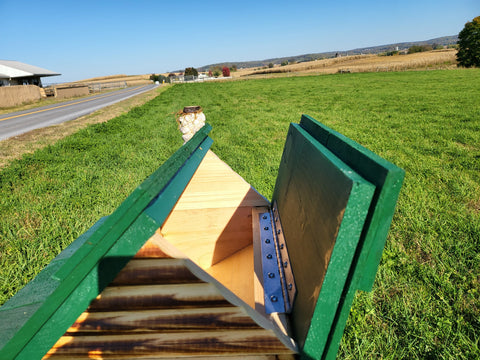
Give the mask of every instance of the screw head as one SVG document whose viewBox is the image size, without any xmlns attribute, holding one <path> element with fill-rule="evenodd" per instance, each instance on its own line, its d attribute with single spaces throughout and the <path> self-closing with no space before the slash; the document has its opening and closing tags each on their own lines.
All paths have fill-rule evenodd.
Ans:
<svg viewBox="0 0 480 360">
<path fill-rule="evenodd" d="M 270 278 L 274 278 L 275 276 L 275 274 L 270 272 L 269 274 L 268 272 L 268 277 Z"/>
<path fill-rule="evenodd" d="M 273 295 L 274 296 L 270 296 L 272 297 L 270 298 L 272 302 L 277 302 L 278 300 L 278 298 L 277 297 Z"/>
<path fill-rule="evenodd" d="M 287 268 L 288 267 L 288 263 L 286 260 L 284 263 L 284 268 Z"/>
<path fill-rule="evenodd" d="M 293 288 L 293 284 L 289 283 L 288 286 L 288 290 L 290 290 L 290 292 Z"/>
<path fill-rule="evenodd" d="M 280 244 L 280 249 L 284 249 L 284 244 L 282 244 L 284 243 Z"/>
<path fill-rule="evenodd" d="M 267 215 L 263 215 L 263 219 L 267 219 Z"/>
<path fill-rule="evenodd" d="M 268 259 L 272 259 L 274 257 L 270 254 L 267 254 L 266 258 Z"/>
<path fill-rule="evenodd" d="M 263 228 L 265 229 L 263 230 L 269 230 L 269 227 L 267 226 Z"/>
<path fill-rule="evenodd" d="M 270 239 L 265 239 L 265 243 L 268 244 L 271 242 Z"/>
</svg>

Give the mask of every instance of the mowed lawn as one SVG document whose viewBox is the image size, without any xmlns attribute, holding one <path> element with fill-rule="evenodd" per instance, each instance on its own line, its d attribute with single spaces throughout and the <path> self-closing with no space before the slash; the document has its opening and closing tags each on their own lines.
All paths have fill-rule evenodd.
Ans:
<svg viewBox="0 0 480 360">
<path fill-rule="evenodd" d="M 356 295 L 338 357 L 347 359 L 396 358 L 449 359 L 480 359 L 480 69 L 418 72 L 353 74 L 175 85 L 150 102 L 106 123 L 91 126 L 57 143 L 11 164 L 0 172 L 0 305 L 30 280 L 57 254 L 101 217 L 110 214 L 133 189 L 171 155 L 182 143 L 175 119 L 175 113 L 187 105 L 201 105 L 212 127 L 213 151 L 269 199 L 271 197 L 289 123 L 298 122 L 302 113 L 308 114 L 361 144 L 404 169 L 406 176 L 373 291 Z"/>
</svg>

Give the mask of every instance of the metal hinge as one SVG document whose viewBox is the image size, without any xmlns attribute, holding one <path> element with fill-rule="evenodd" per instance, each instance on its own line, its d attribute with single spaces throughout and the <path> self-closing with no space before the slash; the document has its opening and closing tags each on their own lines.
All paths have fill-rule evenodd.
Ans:
<svg viewBox="0 0 480 360">
<path fill-rule="evenodd" d="M 265 310 L 267 314 L 276 313 L 290 313 L 296 293 L 296 288 L 287 248 L 279 216 L 276 201 L 269 212 L 260 213 L 259 216 L 261 247 L 262 265 L 265 305 Z"/>
</svg>

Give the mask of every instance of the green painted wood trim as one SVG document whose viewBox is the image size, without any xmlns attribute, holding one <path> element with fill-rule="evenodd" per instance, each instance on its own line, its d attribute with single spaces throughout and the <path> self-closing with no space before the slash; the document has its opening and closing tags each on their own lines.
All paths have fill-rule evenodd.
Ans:
<svg viewBox="0 0 480 360">
<path fill-rule="evenodd" d="M 140 215 L 89 274 L 65 301 L 48 322 L 38 331 L 36 335 L 20 353 L 17 359 L 31 359 L 39 354 L 45 354 L 64 333 L 67 329 L 88 306 L 93 299 L 111 282 L 118 273 L 138 251 L 143 245 L 164 222 L 194 173 L 198 167 L 213 141 L 207 137 L 180 169 L 177 173 L 159 194 Z"/>
<path fill-rule="evenodd" d="M 335 359 L 356 290 L 370 291 L 373 285 L 389 229 L 405 174 L 403 170 L 341 134 L 332 130 L 309 116 L 303 115 L 300 124 L 306 130 L 361 175 L 376 186 L 375 192 L 362 234 L 343 292 L 337 313 L 327 340 L 326 348 L 322 358 Z"/>
<path fill-rule="evenodd" d="M 375 187 L 359 175 L 300 126 L 296 124 L 291 124 L 283 154 L 272 201 L 277 201 L 280 215 L 298 291 L 292 314 L 292 325 L 296 340 L 302 348 L 305 357 L 320 358 L 324 350 L 351 265 L 374 192 Z M 306 246 L 317 256 L 318 261 L 309 256 L 308 264 L 300 248 Z M 319 266 L 325 256 L 324 250 L 333 247 L 328 264 Z M 317 299 L 311 297 L 312 287 L 320 289 Z M 321 272 L 315 268 L 324 266 L 328 268 L 322 281 Z M 338 223 L 338 230 L 330 227 Z"/>
<path fill-rule="evenodd" d="M 333 360 L 337 358 L 337 354 L 347 321 L 350 314 L 351 308 L 357 289 L 351 286 L 346 286 L 347 292 L 342 295 L 342 301 L 338 309 L 330 332 L 328 336 L 326 346 L 323 354 L 321 359 L 328 359 Z"/>
<path fill-rule="evenodd" d="M 300 125 L 314 137 L 354 170 L 368 181 L 375 185 L 376 189 L 371 209 L 368 216 L 357 258 L 359 268 L 357 271 L 358 275 L 356 285 L 359 289 L 370 291 L 373 285 L 397 201 L 405 174 L 404 170 L 396 166 L 350 139 L 320 123 L 307 115 L 302 115 Z"/>
<path fill-rule="evenodd" d="M 18 360 L 40 359 L 49 351 L 56 342 L 84 311 L 103 289 L 127 263 L 132 257 L 128 255 L 122 256 L 114 256 L 109 254 L 113 251 L 129 254 L 140 248 L 143 240 L 148 238 L 158 229 L 158 224 L 150 218 L 142 213 L 113 246 L 110 250 L 94 267 L 65 299 L 57 309 L 52 313 L 50 318 L 38 327 L 37 331 L 28 342 L 14 358 Z"/>
<path fill-rule="evenodd" d="M 304 345 L 302 351 L 303 356 L 317 359 L 321 358 L 327 347 L 328 343 L 328 337 L 334 324 L 336 314 L 340 304 L 343 291 L 347 278 L 355 253 L 374 190 L 373 186 L 369 188 L 354 186 L 352 190 L 331 257 L 311 322 L 308 334 Z"/>
<path fill-rule="evenodd" d="M 93 298 L 106 286 L 153 233 L 162 224 L 211 145 L 212 141 L 206 136 L 212 128 L 207 124 L 186 144 L 181 148 L 135 190 L 111 215 L 88 232 L 68 248 L 68 256 L 62 252 L 39 276 L 45 281 L 32 282 L 19 296 L 15 296 L 0 308 L 1 323 L 21 323 L 20 327 L 15 328 L 13 334 L 7 330 L 5 338 L 2 332 L 0 355 L 2 359 L 39 358 L 44 355 L 65 331 L 85 309 Z M 46 283 L 55 284 L 39 296 L 33 295 L 34 300 L 28 300 L 30 293 L 34 294 Z M 105 267 L 105 261 L 110 265 Z"/>
<path fill-rule="evenodd" d="M 16 295 L 4 304 L 0 309 L 0 349 L 4 346 L 26 322 L 30 317 L 41 305 L 45 300 L 58 286 L 59 282 L 51 277 L 68 261 L 71 255 L 81 247 L 106 219 L 105 217 L 99 220 L 86 232 L 79 237 L 66 248 L 55 258 L 31 281 L 23 288 L 18 291 Z"/>
</svg>

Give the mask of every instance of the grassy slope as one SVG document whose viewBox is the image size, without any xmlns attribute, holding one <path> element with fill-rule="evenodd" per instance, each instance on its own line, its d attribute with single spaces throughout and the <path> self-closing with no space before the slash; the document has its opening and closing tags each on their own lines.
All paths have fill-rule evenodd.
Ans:
<svg viewBox="0 0 480 360">
<path fill-rule="evenodd" d="M 186 105 L 202 105 L 208 120 L 213 126 L 214 151 L 267 197 L 271 197 L 279 161 L 289 122 L 298 122 L 301 113 L 309 114 L 405 169 L 407 175 L 373 292 L 358 294 L 351 313 L 341 348 L 341 358 L 478 358 L 480 325 L 480 250 L 480 103 L 480 70 L 445 71 L 340 75 L 233 82 L 177 85 L 142 107 L 104 124 L 97 124 L 5 168 L 0 174 L 0 287 L 0 304 L 12 295 L 64 247 L 101 217 L 111 212 L 134 187 L 170 155 L 181 143 L 173 114 Z"/>
</svg>

